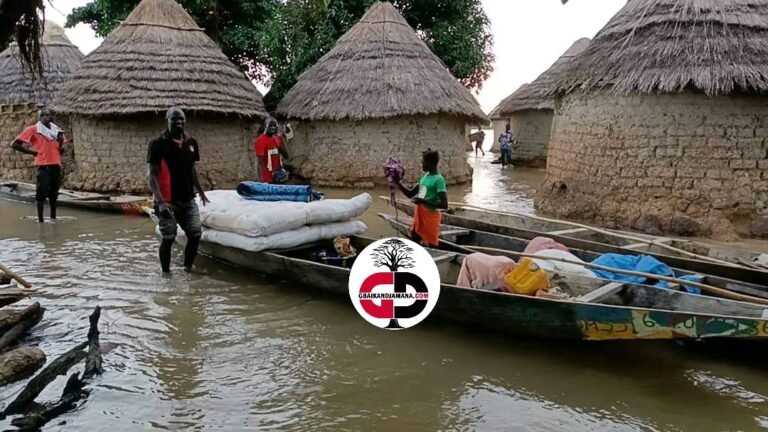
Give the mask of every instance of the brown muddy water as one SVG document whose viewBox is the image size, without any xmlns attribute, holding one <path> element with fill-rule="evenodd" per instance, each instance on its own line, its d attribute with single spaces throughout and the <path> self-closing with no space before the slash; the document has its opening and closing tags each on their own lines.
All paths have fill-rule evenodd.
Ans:
<svg viewBox="0 0 768 432">
<path fill-rule="evenodd" d="M 513 338 L 437 322 L 427 322 L 404 332 L 388 332 L 372 327 L 356 314 L 351 304 L 287 283 L 269 280 L 199 257 L 196 274 L 186 275 L 177 268 L 171 277 L 160 276 L 156 256 L 157 240 L 149 219 L 60 210 L 65 218 L 53 224 L 37 225 L 32 205 L 0 202 L 0 259 L 35 284 L 36 298 L 48 311 L 27 342 L 39 345 L 52 359 L 86 337 L 88 315 L 95 305 L 102 305 L 102 341 L 119 344 L 105 359 L 105 374 L 94 381 L 92 394 L 82 406 L 45 426 L 47 431 L 221 430 L 344 431 L 744 431 L 768 429 L 768 366 L 741 361 L 748 354 L 718 355 L 670 343 L 574 344 Z M 451 200 L 531 212 L 532 194 L 542 173 L 517 169 L 504 172 L 487 157 L 478 163 L 473 188 L 451 188 Z M 391 212 L 379 199 L 365 217 L 373 237 L 393 234 L 376 217 L 377 211 Z M 19 384 L 0 389 L 0 404 L 5 405 L 21 388 Z M 61 392 L 63 377 L 38 400 L 55 400 Z M 360 191 L 327 191 L 329 196 L 352 196 Z M 180 266 L 181 256 L 177 248 L 173 265 Z M 8 429 L 10 419 L 0 422 L 0 429 Z"/>
</svg>

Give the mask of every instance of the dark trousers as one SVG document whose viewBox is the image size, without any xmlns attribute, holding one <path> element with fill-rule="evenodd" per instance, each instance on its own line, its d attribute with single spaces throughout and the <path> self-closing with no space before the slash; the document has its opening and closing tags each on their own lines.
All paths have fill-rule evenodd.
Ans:
<svg viewBox="0 0 768 432">
<path fill-rule="evenodd" d="M 55 203 L 58 197 L 61 181 L 61 165 L 47 165 L 37 167 L 36 182 L 36 201 L 40 203 L 44 202 L 48 199 Z"/>
</svg>

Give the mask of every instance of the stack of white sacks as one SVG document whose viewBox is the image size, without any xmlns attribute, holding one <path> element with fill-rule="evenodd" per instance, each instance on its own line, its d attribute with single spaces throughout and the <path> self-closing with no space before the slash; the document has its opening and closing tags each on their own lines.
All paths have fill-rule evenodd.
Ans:
<svg viewBox="0 0 768 432">
<path fill-rule="evenodd" d="M 197 199 L 203 231 L 202 236 L 203 241 L 255 252 L 269 250 L 290 248 L 321 240 L 332 239 L 338 236 L 348 236 L 362 234 L 367 230 L 366 224 L 361 221 L 353 219 L 362 215 L 372 205 L 372 198 L 367 192 L 350 199 L 327 199 L 307 203 L 282 201 L 278 202 L 267 202 L 244 200 L 235 190 L 216 190 L 205 193 L 211 202 L 205 206 Z"/>
</svg>

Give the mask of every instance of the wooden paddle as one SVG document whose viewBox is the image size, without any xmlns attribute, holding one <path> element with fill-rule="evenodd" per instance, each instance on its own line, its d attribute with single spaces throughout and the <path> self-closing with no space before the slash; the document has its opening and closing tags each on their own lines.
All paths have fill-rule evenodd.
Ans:
<svg viewBox="0 0 768 432">
<path fill-rule="evenodd" d="M 489 213 L 512 216 L 524 217 L 551 223 L 556 223 L 585 229 L 608 236 L 620 238 L 650 245 L 654 245 L 677 253 L 681 255 L 701 260 L 704 260 L 720 264 L 738 268 L 747 268 L 746 266 L 730 262 L 707 256 L 701 255 L 659 242 L 640 237 L 605 230 L 588 225 L 574 222 L 552 219 L 534 215 L 525 215 L 516 213 L 493 210 L 466 204 L 449 202 L 449 206 L 460 208 L 472 209 Z"/>
<path fill-rule="evenodd" d="M 4 273 L 17 281 L 23 286 L 27 288 L 31 288 L 32 286 L 30 283 L 25 280 L 20 276 L 6 267 L 4 265 L 0 264 L 0 270 Z"/>
</svg>

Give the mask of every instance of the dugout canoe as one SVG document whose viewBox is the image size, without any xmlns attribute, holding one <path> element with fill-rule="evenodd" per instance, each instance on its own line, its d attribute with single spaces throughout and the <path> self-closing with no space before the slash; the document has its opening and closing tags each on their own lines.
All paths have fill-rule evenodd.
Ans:
<svg viewBox="0 0 768 432">
<path fill-rule="evenodd" d="M 442 211 L 443 224 L 528 240 L 538 237 L 548 237 L 568 247 L 600 253 L 643 254 L 652 256 L 672 267 L 698 273 L 703 273 L 754 284 L 765 284 L 768 280 L 768 269 L 756 268 L 760 265 L 748 266 L 741 261 L 753 263 L 760 254 L 756 252 L 717 247 L 699 242 L 668 238 L 654 237 L 642 234 L 615 232 L 658 241 L 662 241 L 671 246 L 683 249 L 690 252 L 732 262 L 732 265 L 691 258 L 677 254 L 667 249 L 638 242 L 631 244 L 610 244 L 611 237 L 566 225 L 561 226 L 545 225 L 540 221 L 531 218 L 502 215 L 492 212 L 471 213 L 468 209 L 453 209 L 451 213 Z M 409 216 L 413 216 L 414 206 L 408 201 L 396 200 L 395 207 Z M 390 198 L 380 197 L 388 202 Z"/>
<path fill-rule="evenodd" d="M 92 211 L 147 216 L 147 209 L 151 209 L 152 201 L 146 197 L 125 195 L 117 196 L 112 196 L 86 192 L 78 192 L 66 189 L 60 189 L 57 203 L 58 207 L 66 207 Z M 30 203 L 35 203 L 36 184 L 14 181 L 0 181 L 0 198 L 11 201 Z"/>
<path fill-rule="evenodd" d="M 605 281 L 553 273 L 551 282 L 573 297 L 568 301 L 464 288 L 454 285 L 465 255 L 430 249 L 431 254 L 440 271 L 442 283 L 438 302 L 432 314 L 426 320 L 440 319 L 511 334 L 556 339 L 600 341 L 667 339 L 712 340 L 736 339 L 751 340 L 768 338 L 768 313 L 764 307 L 748 303 L 693 295 L 682 292 L 632 284 L 622 284 L 619 290 L 605 291 Z M 203 241 L 199 250 L 201 255 L 235 267 L 288 281 L 298 289 L 315 288 L 336 296 L 342 301 L 350 302 L 348 284 L 351 262 L 345 267 L 317 262 L 312 256 L 318 248 L 332 248 L 332 240 L 288 250 L 253 252 Z M 377 240 L 356 235 L 351 240 L 358 253 Z M 184 235 L 179 235 L 178 242 L 184 246 Z M 349 302 L 349 314 L 357 313 Z"/>
<path fill-rule="evenodd" d="M 441 234 L 440 239 L 448 242 L 439 244 L 439 249 L 456 252 L 461 252 L 465 250 L 458 250 L 452 245 L 458 245 L 462 247 L 484 247 L 522 253 L 531 241 L 524 239 L 443 224 L 441 228 Z M 703 272 L 694 272 L 670 266 L 677 277 L 694 274 L 699 275 L 703 277 L 702 283 L 730 291 L 751 296 L 768 299 L 768 286 L 725 278 Z M 402 235 L 407 235 L 412 219 L 406 216 L 397 217 L 379 212 L 378 216 L 385 220 L 390 226 Z M 602 254 L 596 252 L 575 248 L 569 248 L 571 253 L 585 262 L 592 262 Z"/>
</svg>

